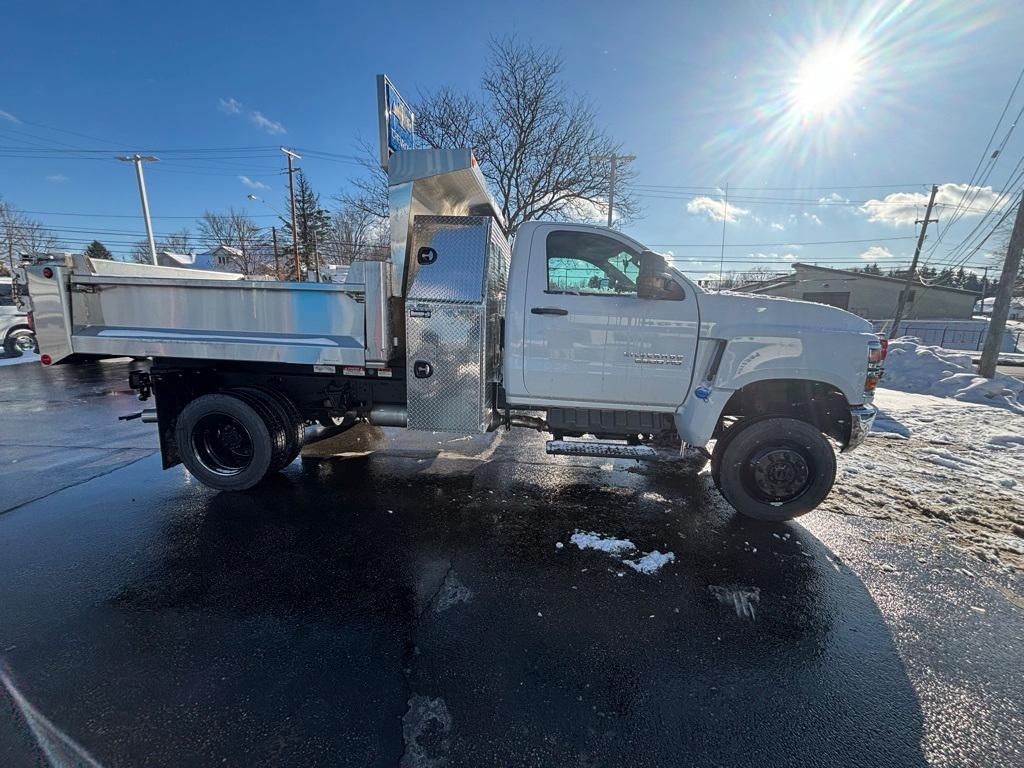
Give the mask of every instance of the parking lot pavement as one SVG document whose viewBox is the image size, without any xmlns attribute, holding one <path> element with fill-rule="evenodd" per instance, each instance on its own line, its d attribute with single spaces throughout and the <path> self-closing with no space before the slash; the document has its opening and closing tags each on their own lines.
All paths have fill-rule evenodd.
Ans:
<svg viewBox="0 0 1024 768">
<path fill-rule="evenodd" d="M 146 457 L 0 514 L 0 765 L 170 765 L 643 766 L 666 765 L 1012 766 L 1022 758 L 1022 600 L 1014 578 L 936 540 L 916 541 L 894 523 L 829 514 L 827 506 L 797 523 L 761 527 L 732 516 L 703 477 L 619 461 L 552 459 L 535 433 L 468 438 L 383 431 L 367 452 L 344 446 L 304 459 L 250 493 L 221 495 L 199 486 L 180 468 L 161 473 L 159 456 Z M 112 426 L 105 439 L 116 445 L 115 435 L 154 434 L 134 421 Z M 73 412 L 55 391 L 38 421 Z M 674 558 L 646 574 L 653 552 Z"/>
<path fill-rule="evenodd" d="M 126 424 L 117 420 L 119 415 L 141 410 L 142 406 L 127 385 L 128 372 L 135 364 L 122 359 L 77 365 L 46 368 L 32 362 L 0 368 L 0 513 L 20 505 L 118 468 L 158 451 L 155 425 L 143 425 L 137 421 Z"/>
</svg>

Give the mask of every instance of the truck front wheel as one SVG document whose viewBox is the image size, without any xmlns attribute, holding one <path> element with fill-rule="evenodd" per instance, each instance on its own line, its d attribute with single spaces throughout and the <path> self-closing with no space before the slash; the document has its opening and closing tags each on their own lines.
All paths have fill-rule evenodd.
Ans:
<svg viewBox="0 0 1024 768">
<path fill-rule="evenodd" d="M 275 457 L 283 448 L 284 434 L 267 424 L 254 406 L 237 397 L 225 394 L 208 394 L 196 398 L 185 407 L 178 417 L 175 429 L 175 435 L 179 456 L 190 473 L 206 486 L 219 490 L 238 491 L 252 488 L 267 474 Z"/>
<path fill-rule="evenodd" d="M 802 515 L 816 508 L 826 497 L 834 484 L 836 468 L 835 456 L 832 446 L 820 431 L 811 424 L 793 418 L 777 417 L 757 420 L 746 426 L 741 422 L 730 428 L 730 437 L 716 446 L 716 455 L 720 446 L 722 451 L 713 464 L 716 483 L 725 499 L 742 515 L 765 521 L 783 521 Z"/>
</svg>

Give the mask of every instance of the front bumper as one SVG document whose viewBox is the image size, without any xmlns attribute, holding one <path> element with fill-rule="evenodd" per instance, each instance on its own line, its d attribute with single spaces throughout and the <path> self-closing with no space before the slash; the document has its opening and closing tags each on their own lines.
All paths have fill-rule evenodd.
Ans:
<svg viewBox="0 0 1024 768">
<path fill-rule="evenodd" d="M 850 412 L 851 422 L 849 439 L 843 448 L 843 452 L 851 451 L 861 445 L 867 437 L 877 413 L 877 409 L 869 404 L 852 408 Z"/>
</svg>

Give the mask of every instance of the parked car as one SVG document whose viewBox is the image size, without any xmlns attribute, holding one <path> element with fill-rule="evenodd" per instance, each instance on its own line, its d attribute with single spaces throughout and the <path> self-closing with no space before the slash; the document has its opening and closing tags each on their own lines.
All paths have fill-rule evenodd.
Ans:
<svg viewBox="0 0 1024 768">
<path fill-rule="evenodd" d="M 36 337 L 29 323 L 27 312 L 17 306 L 14 300 L 14 285 L 11 277 L 0 277 L 0 338 L 4 354 L 9 357 L 19 357 L 25 352 L 37 350 Z"/>
</svg>

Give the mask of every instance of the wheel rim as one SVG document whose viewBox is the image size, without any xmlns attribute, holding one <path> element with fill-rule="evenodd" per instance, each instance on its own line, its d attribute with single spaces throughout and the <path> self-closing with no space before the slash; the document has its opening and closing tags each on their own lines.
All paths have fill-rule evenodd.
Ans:
<svg viewBox="0 0 1024 768">
<path fill-rule="evenodd" d="M 22 352 L 29 352 L 35 350 L 35 339 L 29 335 L 19 336 L 15 338 L 15 347 Z"/>
<path fill-rule="evenodd" d="M 814 466 L 811 457 L 797 446 L 791 445 L 773 445 L 756 449 L 744 463 L 743 482 L 747 491 L 760 500 L 770 503 L 785 503 L 795 500 L 805 493 L 811 484 Z"/>
<path fill-rule="evenodd" d="M 211 413 L 200 418 L 192 432 L 192 445 L 195 455 L 204 468 L 213 473 L 224 476 L 236 475 L 244 471 L 253 462 L 253 438 L 243 424 L 232 416 L 222 413 Z"/>
</svg>

